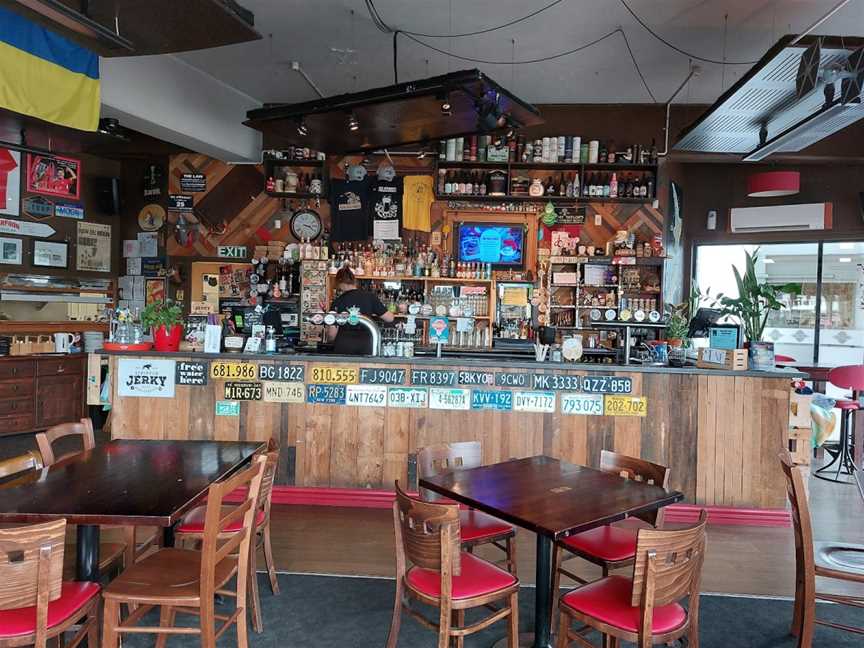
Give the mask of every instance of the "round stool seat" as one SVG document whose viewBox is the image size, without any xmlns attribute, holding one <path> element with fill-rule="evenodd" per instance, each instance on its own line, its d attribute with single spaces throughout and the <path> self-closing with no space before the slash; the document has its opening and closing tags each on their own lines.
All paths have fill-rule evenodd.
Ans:
<svg viewBox="0 0 864 648">
<path fill-rule="evenodd" d="M 842 410 L 857 410 L 861 408 L 858 402 L 853 400 L 839 400 L 835 402 L 835 407 Z"/>
</svg>

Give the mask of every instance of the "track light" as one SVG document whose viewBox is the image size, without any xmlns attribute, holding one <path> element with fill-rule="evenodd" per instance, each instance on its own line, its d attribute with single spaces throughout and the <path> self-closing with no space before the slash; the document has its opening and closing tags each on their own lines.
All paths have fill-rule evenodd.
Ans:
<svg viewBox="0 0 864 648">
<path fill-rule="evenodd" d="M 351 132 L 359 130 L 359 122 L 355 114 L 351 112 L 348 118 L 348 127 Z"/>
<path fill-rule="evenodd" d="M 298 134 L 305 137 L 308 133 L 308 129 L 305 123 L 305 119 L 301 117 L 298 121 L 296 129 Z"/>
<path fill-rule="evenodd" d="M 452 105 L 450 101 L 449 93 L 444 96 L 441 105 L 441 112 L 443 115 L 450 116 L 452 113 Z"/>
</svg>

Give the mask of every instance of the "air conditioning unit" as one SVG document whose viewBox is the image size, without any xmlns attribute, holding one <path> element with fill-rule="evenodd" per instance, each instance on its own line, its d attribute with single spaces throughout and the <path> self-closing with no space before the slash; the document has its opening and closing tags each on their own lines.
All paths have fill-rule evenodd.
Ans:
<svg viewBox="0 0 864 648">
<path fill-rule="evenodd" d="M 763 232 L 807 231 L 830 230 L 832 226 L 832 203 L 800 204 L 738 208 L 730 209 L 729 232 L 740 234 Z"/>
</svg>

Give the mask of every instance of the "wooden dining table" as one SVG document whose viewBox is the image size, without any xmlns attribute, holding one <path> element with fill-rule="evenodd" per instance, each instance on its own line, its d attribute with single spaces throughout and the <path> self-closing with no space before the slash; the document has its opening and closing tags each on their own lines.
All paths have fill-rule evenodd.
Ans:
<svg viewBox="0 0 864 648">
<path fill-rule="evenodd" d="M 553 543 L 567 536 L 624 519 L 629 516 L 657 509 L 684 499 L 682 493 L 642 482 L 633 481 L 588 467 L 568 463 L 546 456 L 536 456 L 475 468 L 455 471 L 419 480 L 419 486 L 536 533 L 536 583 L 534 635 L 528 644 L 536 648 L 551 648 L 551 598 L 552 569 L 551 560 Z"/>
<path fill-rule="evenodd" d="M 5 488 L 0 487 L 0 523 L 35 523 L 63 518 L 70 524 L 77 524 L 76 580 L 99 581 L 100 525 L 153 526 L 164 528 L 167 545 L 173 544 L 172 528 L 187 512 L 203 500 L 210 485 L 231 475 L 248 463 L 253 455 L 265 446 L 260 442 L 116 440 L 97 445 L 95 449 L 72 455 Z"/>
</svg>

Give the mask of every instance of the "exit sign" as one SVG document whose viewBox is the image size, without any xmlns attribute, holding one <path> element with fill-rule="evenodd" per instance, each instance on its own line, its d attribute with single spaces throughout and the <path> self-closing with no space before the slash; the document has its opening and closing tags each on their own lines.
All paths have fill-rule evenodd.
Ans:
<svg viewBox="0 0 864 648">
<path fill-rule="evenodd" d="M 239 259 L 245 259 L 247 255 L 247 251 L 246 246 L 218 246 L 218 257 L 222 258 Z"/>
</svg>

